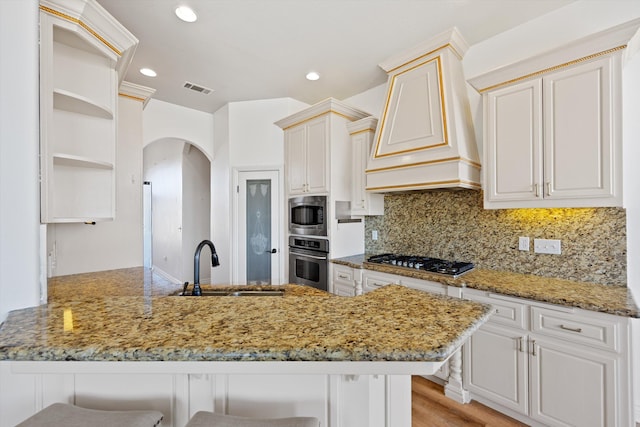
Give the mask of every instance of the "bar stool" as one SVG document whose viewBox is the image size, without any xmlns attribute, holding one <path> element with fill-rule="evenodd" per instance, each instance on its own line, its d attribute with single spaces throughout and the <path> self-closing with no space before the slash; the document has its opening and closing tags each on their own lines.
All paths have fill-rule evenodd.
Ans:
<svg viewBox="0 0 640 427">
<path fill-rule="evenodd" d="M 30 417 L 15 427 L 19 427 L 114 427 L 118 426 L 135 427 L 154 427 L 159 425 L 163 418 L 163 413 L 153 410 L 136 410 L 116 411 L 98 410 L 83 408 L 69 404 L 59 403 L 54 403 Z"/>
<path fill-rule="evenodd" d="M 234 416 L 217 414 L 212 412 L 202 411 L 198 411 L 191 419 L 185 427 L 319 427 L 319 420 L 314 417 L 309 417 L 271 418 L 251 418 Z"/>
</svg>

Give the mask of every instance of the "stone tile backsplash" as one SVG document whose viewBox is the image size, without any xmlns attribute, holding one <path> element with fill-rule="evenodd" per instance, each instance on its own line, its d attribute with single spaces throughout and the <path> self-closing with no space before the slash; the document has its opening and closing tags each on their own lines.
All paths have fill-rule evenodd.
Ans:
<svg viewBox="0 0 640 427">
<path fill-rule="evenodd" d="M 474 262 L 477 267 L 612 285 L 626 286 L 626 214 L 624 208 L 534 209 L 483 210 L 482 193 L 474 190 L 447 191 L 443 190 L 389 194 L 385 196 L 385 216 L 368 216 L 365 220 L 365 249 L 368 254 L 389 252 L 421 255 Z M 561 239 L 562 255 L 537 254 L 532 251 L 534 238 Z M 528 236 L 530 240 L 530 252 L 518 251 L 518 236 Z M 378 241 L 371 240 L 371 230 L 378 230 Z"/>
</svg>

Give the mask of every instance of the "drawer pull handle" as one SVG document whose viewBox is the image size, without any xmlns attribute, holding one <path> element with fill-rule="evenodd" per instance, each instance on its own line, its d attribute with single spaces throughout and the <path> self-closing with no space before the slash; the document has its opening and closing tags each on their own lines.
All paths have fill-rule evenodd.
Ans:
<svg viewBox="0 0 640 427">
<path fill-rule="evenodd" d="M 534 187 L 535 197 L 539 197 L 539 188 L 538 184 L 534 184 Z"/>
<path fill-rule="evenodd" d="M 523 352 L 523 337 L 519 337 L 518 339 L 519 345 L 518 343 L 519 347 L 518 348 L 520 352 Z"/>
<path fill-rule="evenodd" d="M 582 328 L 574 328 L 566 326 L 562 324 L 560 326 L 561 329 L 578 333 L 580 333 L 582 332 Z"/>
<path fill-rule="evenodd" d="M 533 356 L 537 356 L 536 349 L 536 342 L 535 340 L 531 340 L 530 342 L 532 346 L 532 350 L 531 353 Z"/>
<path fill-rule="evenodd" d="M 348 276 L 341 274 L 339 274 L 338 277 L 342 279 L 348 279 Z"/>
</svg>

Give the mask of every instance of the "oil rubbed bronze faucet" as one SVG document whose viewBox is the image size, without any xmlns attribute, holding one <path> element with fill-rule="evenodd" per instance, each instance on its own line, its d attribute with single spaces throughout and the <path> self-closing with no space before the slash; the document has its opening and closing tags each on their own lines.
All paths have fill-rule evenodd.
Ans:
<svg viewBox="0 0 640 427">
<path fill-rule="evenodd" d="M 191 295 L 194 296 L 202 296 L 202 291 L 200 285 L 200 255 L 202 250 L 205 246 L 209 246 L 211 252 L 211 256 L 212 268 L 220 265 L 217 253 L 213 244 L 210 240 L 202 240 L 197 247 L 194 256 L 194 286 Z"/>
</svg>

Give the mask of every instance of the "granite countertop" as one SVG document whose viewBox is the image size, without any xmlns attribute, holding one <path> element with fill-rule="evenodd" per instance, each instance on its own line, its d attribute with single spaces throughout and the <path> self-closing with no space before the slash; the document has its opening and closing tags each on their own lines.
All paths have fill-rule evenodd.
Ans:
<svg viewBox="0 0 640 427">
<path fill-rule="evenodd" d="M 492 310 L 490 306 L 426 293 L 394 285 L 357 297 L 340 297 L 305 286 L 283 285 L 285 297 L 190 297 L 170 296 L 181 290 L 183 286 L 164 281 L 141 268 L 60 277 L 49 281 L 49 304 L 12 311 L 0 328 L 0 360 L 73 361 L 422 361 L 443 361 L 490 317 Z"/>
<path fill-rule="evenodd" d="M 627 287 L 619 286 L 612 286 L 501 271 L 497 271 L 477 268 L 455 279 L 437 274 L 383 264 L 366 263 L 367 256 L 361 254 L 332 260 L 332 262 L 356 268 L 363 268 L 371 270 L 438 282 L 451 286 L 470 288 L 547 303 L 578 308 L 628 317 L 640 318 L 640 311 L 634 301 L 630 291 Z"/>
</svg>

